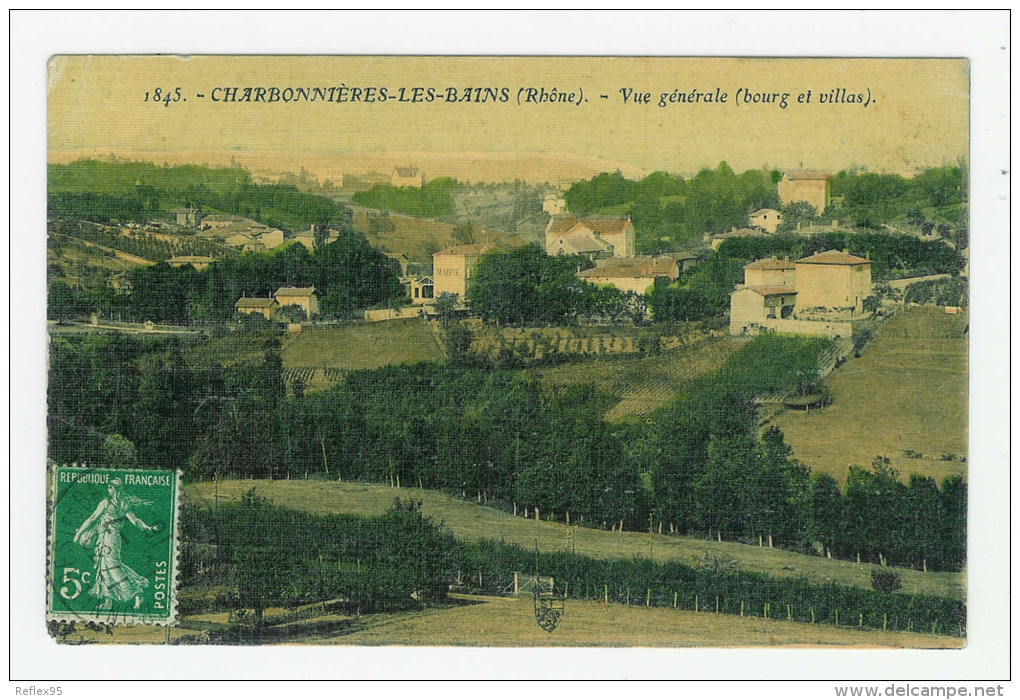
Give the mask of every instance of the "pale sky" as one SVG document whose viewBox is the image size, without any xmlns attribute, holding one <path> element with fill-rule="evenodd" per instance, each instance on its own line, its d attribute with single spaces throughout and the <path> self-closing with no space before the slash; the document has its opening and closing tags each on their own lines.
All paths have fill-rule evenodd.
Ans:
<svg viewBox="0 0 1020 700">
<path fill-rule="evenodd" d="M 600 159 L 602 166 L 689 173 L 725 160 L 737 171 L 760 167 L 842 169 L 856 165 L 877 171 L 910 174 L 920 168 L 955 162 L 968 154 L 968 64 L 959 59 L 761 59 L 337 57 L 68 57 L 54 58 L 49 68 L 48 135 L 51 162 L 109 152 L 161 162 L 237 160 L 272 170 L 307 161 L 312 171 L 355 171 L 421 162 L 433 177 L 448 174 L 466 178 L 471 171 L 531 158 L 533 168 L 559 160 L 565 172 Z M 506 87 L 509 101 L 502 103 L 380 103 L 218 103 L 211 100 L 214 88 L 245 87 L 385 87 L 393 97 L 400 88 L 432 87 L 442 94 L 449 88 Z M 583 104 L 516 104 L 521 87 L 545 88 L 585 95 Z M 662 93 L 697 91 L 714 95 L 727 92 L 726 103 L 657 105 Z M 184 101 L 166 106 L 143 101 L 156 89 L 180 88 Z M 747 103 L 744 93 L 789 93 L 787 105 Z M 870 99 L 870 103 L 819 103 L 835 89 Z M 622 89 L 651 94 L 651 104 L 623 103 Z M 798 104 L 798 96 L 811 90 L 811 104 Z"/>
</svg>

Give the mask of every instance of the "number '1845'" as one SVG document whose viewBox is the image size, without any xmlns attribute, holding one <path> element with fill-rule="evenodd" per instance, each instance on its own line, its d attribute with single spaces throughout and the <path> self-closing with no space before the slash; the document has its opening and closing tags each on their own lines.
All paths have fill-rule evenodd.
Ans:
<svg viewBox="0 0 1020 700">
<path fill-rule="evenodd" d="M 157 86 L 153 91 L 145 93 L 145 102 L 161 103 L 166 107 L 171 103 L 176 103 L 186 100 L 182 96 L 180 87 L 176 87 L 165 91 Z"/>
</svg>

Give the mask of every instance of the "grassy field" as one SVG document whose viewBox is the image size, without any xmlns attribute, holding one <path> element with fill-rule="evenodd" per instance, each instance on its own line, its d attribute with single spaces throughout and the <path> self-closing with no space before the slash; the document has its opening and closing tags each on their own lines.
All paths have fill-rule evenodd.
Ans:
<svg viewBox="0 0 1020 700">
<path fill-rule="evenodd" d="M 327 614 L 303 618 L 288 625 L 293 627 L 285 643 L 377 646 L 596 647 L 742 647 L 769 646 L 887 648 L 956 648 L 965 645 L 965 639 L 904 632 L 885 632 L 779 620 L 586 601 L 568 600 L 560 624 L 552 634 L 541 630 L 535 622 L 532 598 L 525 596 L 514 598 L 452 595 L 458 604 L 416 611 L 351 617 Z M 166 629 L 149 626 L 114 627 L 112 634 L 82 630 L 67 636 L 66 643 L 153 644 L 167 643 Z M 225 626 L 228 613 L 184 616 L 171 632 L 171 641 L 205 642 L 199 628 L 214 629 Z M 267 623 L 279 611 L 267 610 Z M 282 634 L 287 623 L 275 627 Z"/>
<path fill-rule="evenodd" d="M 583 362 L 572 363 L 532 371 L 546 386 L 564 386 L 580 384 L 591 384 L 604 393 L 620 400 L 607 411 L 604 417 L 608 422 L 643 416 L 660 407 L 703 375 L 719 368 L 741 345 L 741 341 L 729 337 L 717 338 L 642 358 L 623 358 L 601 357 Z"/>
<path fill-rule="evenodd" d="M 816 471 L 823 471 L 843 483 L 850 464 L 869 465 L 878 454 L 887 457 L 905 480 L 911 472 L 942 479 L 950 475 L 966 475 L 966 463 L 958 460 L 967 455 L 967 433 L 968 339 L 963 333 L 968 321 L 966 315 L 949 315 L 931 307 L 904 309 L 885 322 L 859 359 L 854 357 L 832 374 L 828 382 L 835 401 L 822 410 L 785 412 L 773 421 L 784 433 L 796 457 Z"/>
<path fill-rule="evenodd" d="M 397 498 L 422 500 L 424 513 L 445 526 L 459 539 L 467 541 L 490 539 L 531 548 L 537 542 L 541 551 L 572 550 L 581 555 L 597 558 L 647 557 L 658 561 L 679 560 L 692 564 L 706 555 L 735 558 L 740 569 L 781 577 L 804 578 L 816 584 L 834 583 L 870 589 L 871 565 L 827 559 L 774 549 L 694 538 L 631 532 L 615 532 L 566 526 L 560 523 L 532 520 L 433 491 L 410 488 L 394 488 L 377 484 L 294 480 L 290 481 L 220 481 L 219 494 L 229 500 L 238 499 L 253 487 L 276 505 L 305 510 L 315 514 L 348 513 L 381 516 Z M 964 595 L 965 575 L 956 573 L 927 573 L 897 568 L 902 577 L 903 593 L 920 593 L 960 598 Z M 213 505 L 214 484 L 196 483 L 185 487 L 186 500 L 205 506 Z"/>
<path fill-rule="evenodd" d="M 420 321 L 414 319 L 373 323 L 357 323 L 336 328 L 310 329 L 289 337 L 283 349 L 284 370 L 292 374 L 297 370 L 305 370 L 302 378 L 309 389 L 321 389 L 338 382 L 344 372 L 362 369 L 372 369 L 395 364 L 408 364 L 443 358 L 443 353 L 431 328 Z"/>
<path fill-rule="evenodd" d="M 572 647 L 709 647 L 847 645 L 860 647 L 941 648 L 963 646 L 964 640 L 938 636 L 843 629 L 822 625 L 695 612 L 568 600 L 560 624 L 552 634 L 538 628 L 535 621 L 532 598 L 504 598 L 464 596 L 476 604 L 410 614 L 379 616 L 364 620 L 360 628 L 348 634 L 326 639 L 324 643 L 352 645 L 395 645 L 531 647 L 557 646 Z"/>
</svg>

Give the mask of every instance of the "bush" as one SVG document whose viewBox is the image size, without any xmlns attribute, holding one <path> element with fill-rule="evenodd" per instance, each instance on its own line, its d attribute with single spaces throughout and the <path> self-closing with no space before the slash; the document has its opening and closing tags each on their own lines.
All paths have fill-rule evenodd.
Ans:
<svg viewBox="0 0 1020 700">
<path fill-rule="evenodd" d="M 891 593 L 902 588 L 902 583 L 900 574 L 896 572 L 882 569 L 873 569 L 871 575 L 872 586 L 874 590 L 884 593 Z"/>
</svg>

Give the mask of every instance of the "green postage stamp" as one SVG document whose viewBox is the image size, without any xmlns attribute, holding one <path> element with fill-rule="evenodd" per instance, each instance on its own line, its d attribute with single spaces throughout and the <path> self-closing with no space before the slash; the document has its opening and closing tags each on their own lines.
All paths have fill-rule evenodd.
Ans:
<svg viewBox="0 0 1020 700">
<path fill-rule="evenodd" d="M 53 470 L 49 555 L 47 620 L 93 621 L 111 624 L 173 624 L 176 613 L 177 530 L 179 474 L 168 470 L 129 470 L 105 468 L 60 466 Z"/>
</svg>

